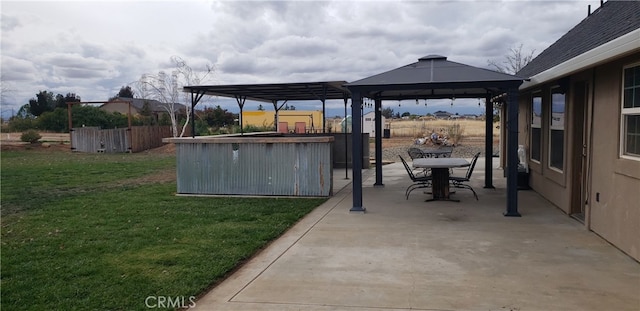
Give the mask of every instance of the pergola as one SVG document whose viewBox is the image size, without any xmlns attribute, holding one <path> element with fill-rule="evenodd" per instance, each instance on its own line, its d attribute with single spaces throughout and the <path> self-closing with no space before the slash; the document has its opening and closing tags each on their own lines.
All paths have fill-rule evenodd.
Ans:
<svg viewBox="0 0 640 311">
<path fill-rule="evenodd" d="M 325 129 L 325 100 L 343 99 L 346 107 L 348 98 L 352 97 L 352 171 L 353 202 L 350 212 L 363 212 L 367 209 L 362 205 L 362 170 L 363 166 L 361 117 L 363 98 L 373 99 L 375 103 L 375 133 L 382 133 L 381 124 L 382 100 L 418 100 L 452 98 L 485 98 L 486 108 L 485 179 L 485 188 L 494 188 L 492 183 L 493 125 L 493 108 L 491 104 L 492 98 L 499 97 L 506 98 L 507 116 L 507 207 L 504 216 L 520 216 L 517 208 L 518 124 L 518 88 L 525 80 L 519 77 L 449 61 L 444 56 L 428 55 L 411 64 L 350 83 L 343 81 L 261 84 L 185 86 L 183 91 L 191 93 L 192 103 L 192 110 L 204 95 L 208 95 L 235 98 L 239 106 L 241 116 L 246 99 L 272 103 L 277 113 L 287 101 L 320 100 L 323 104 L 323 129 Z M 376 181 L 374 186 L 383 187 L 382 176 L 382 135 L 376 135 L 375 140 Z M 191 131 L 195 136 L 194 122 Z"/>
<path fill-rule="evenodd" d="M 375 131 L 381 134 L 381 105 L 383 100 L 413 100 L 451 98 L 485 98 L 486 105 L 485 180 L 485 188 L 492 188 L 493 110 L 491 98 L 506 94 L 507 122 L 507 207 L 504 216 L 520 216 L 517 207 L 517 172 L 518 160 L 517 156 L 518 140 L 518 88 L 525 80 L 519 77 L 449 61 L 444 56 L 430 55 L 422 58 L 417 62 L 366 78 L 346 84 L 351 93 L 352 101 L 353 155 L 353 205 L 350 211 L 362 213 L 366 210 L 362 203 L 362 160 L 361 115 L 362 99 L 366 97 L 375 101 Z M 382 138 L 377 134 L 375 138 L 376 180 L 374 186 L 382 187 Z"/>
<path fill-rule="evenodd" d="M 221 85 L 185 86 L 183 92 L 190 92 L 192 100 L 191 106 L 192 110 L 204 95 L 218 96 L 235 98 L 240 109 L 240 127 L 242 132 L 242 113 L 246 99 L 262 102 L 268 102 L 273 104 L 277 116 L 278 111 L 289 101 L 295 101 L 318 100 L 322 101 L 323 113 L 322 127 L 324 132 L 326 128 L 325 104 L 326 100 L 342 99 L 346 103 L 350 95 L 348 90 L 343 86 L 348 82 L 344 81 L 327 81 L 323 82 L 285 83 L 259 84 Z M 195 135 L 195 123 L 192 121 L 192 135 Z"/>
</svg>

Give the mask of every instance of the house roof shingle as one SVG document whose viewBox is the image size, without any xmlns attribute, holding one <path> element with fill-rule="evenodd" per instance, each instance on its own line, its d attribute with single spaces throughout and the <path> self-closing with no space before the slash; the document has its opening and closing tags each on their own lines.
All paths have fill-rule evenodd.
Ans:
<svg viewBox="0 0 640 311">
<path fill-rule="evenodd" d="M 609 0 L 541 53 L 517 73 L 518 76 L 525 77 L 531 77 L 565 62 L 573 58 L 615 39 L 640 28 L 640 1 Z"/>
</svg>

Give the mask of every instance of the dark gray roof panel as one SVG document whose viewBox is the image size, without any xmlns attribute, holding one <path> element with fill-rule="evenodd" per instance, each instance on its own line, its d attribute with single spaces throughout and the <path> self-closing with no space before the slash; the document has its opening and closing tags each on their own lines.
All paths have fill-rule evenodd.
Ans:
<svg viewBox="0 0 640 311">
<path fill-rule="evenodd" d="M 541 53 L 517 73 L 517 75 L 529 78 L 544 71 L 563 63 L 571 59 L 608 42 L 640 28 L 640 1 L 629 1 L 609 0 Z"/>
<path fill-rule="evenodd" d="M 448 61 L 446 57 L 435 55 L 430 55 L 425 57 L 420 58 L 418 62 L 414 63 L 395 69 L 347 84 L 347 86 L 365 86 L 388 85 L 443 83 L 493 82 L 496 81 L 521 81 L 522 79 L 518 77 L 486 69 L 471 66 L 455 62 Z"/>
<path fill-rule="evenodd" d="M 266 102 L 289 100 L 301 100 L 342 99 L 350 97 L 350 93 L 343 85 L 347 83 L 346 81 L 328 81 L 326 82 L 281 83 L 271 84 L 254 84 L 232 85 L 218 85 L 184 86 L 183 91 L 187 92 L 203 92 L 208 95 L 236 98 L 241 97 L 251 100 Z"/>
<path fill-rule="evenodd" d="M 522 84 L 523 79 L 519 77 L 490 70 L 471 66 L 455 62 L 448 61 L 446 57 L 438 55 L 431 55 L 420 58 L 418 62 L 346 84 L 347 87 L 360 89 L 363 96 L 385 100 L 398 100 L 411 98 L 422 99 L 445 98 L 449 97 L 466 98 L 475 98 L 484 97 L 489 93 L 496 94 L 502 92 L 510 86 Z"/>
</svg>

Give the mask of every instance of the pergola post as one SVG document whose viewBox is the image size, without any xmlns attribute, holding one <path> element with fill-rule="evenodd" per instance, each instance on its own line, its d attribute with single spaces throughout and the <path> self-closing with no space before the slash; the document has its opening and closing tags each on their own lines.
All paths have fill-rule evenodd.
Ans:
<svg viewBox="0 0 640 311">
<path fill-rule="evenodd" d="M 274 109 L 275 112 L 274 117 L 274 131 L 278 132 L 279 130 L 279 118 L 278 114 L 279 112 L 278 101 L 276 100 L 272 100 L 272 102 Z"/>
<path fill-rule="evenodd" d="M 197 100 L 194 96 L 194 94 L 195 93 L 191 92 L 191 113 L 193 114 L 193 118 L 191 126 L 192 138 L 195 138 L 195 105 L 197 104 Z"/>
<path fill-rule="evenodd" d="M 487 94 L 485 101 L 485 118 L 486 116 L 485 125 L 485 137 L 486 135 L 485 144 L 485 184 L 484 188 L 495 189 L 492 183 L 493 157 L 493 105 L 490 94 Z"/>
<path fill-rule="evenodd" d="M 243 112 L 243 108 L 246 101 L 246 96 L 237 96 L 239 95 L 235 96 L 239 107 L 240 112 L 239 115 L 239 124 L 241 132 L 241 136 L 245 135 L 244 134 L 243 125 L 243 120 L 242 116 Z"/>
<path fill-rule="evenodd" d="M 518 159 L 517 153 L 518 145 L 518 91 L 517 87 L 510 87 L 507 92 L 507 146 L 506 150 L 507 158 L 507 209 L 503 216 L 516 217 L 521 217 L 520 213 L 518 212 L 517 183 Z"/>
<path fill-rule="evenodd" d="M 191 103 L 192 125 L 191 123 L 192 138 L 196 137 L 195 136 L 195 116 L 196 118 L 195 111 L 195 107 L 197 104 L 205 94 L 205 92 L 203 91 L 197 91 L 194 97 L 194 94 L 193 89 L 190 93 L 191 95 Z"/>
<path fill-rule="evenodd" d="M 326 108 L 325 108 L 327 92 L 327 86 L 325 85 L 323 85 L 321 103 L 322 101 L 322 133 L 326 133 Z"/>
<path fill-rule="evenodd" d="M 352 94 L 352 173 L 353 201 L 353 205 L 350 211 L 353 212 L 364 212 L 367 210 L 363 207 L 362 200 L 362 171 L 363 163 L 362 138 L 361 117 L 362 113 L 361 109 L 362 105 L 362 99 L 360 91 L 353 91 Z"/>
<path fill-rule="evenodd" d="M 382 120 L 381 109 L 382 111 L 381 105 L 382 101 L 379 99 L 375 99 L 374 109 L 376 114 L 374 115 L 375 121 L 375 160 L 376 176 L 376 180 L 373 187 L 384 187 L 382 180 L 382 125 L 381 118 Z"/>
</svg>

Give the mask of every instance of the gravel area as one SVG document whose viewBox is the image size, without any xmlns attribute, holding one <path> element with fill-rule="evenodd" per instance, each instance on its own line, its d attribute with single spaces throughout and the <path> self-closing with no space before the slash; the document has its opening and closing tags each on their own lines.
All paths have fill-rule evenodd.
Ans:
<svg viewBox="0 0 640 311">
<path fill-rule="evenodd" d="M 399 160 L 398 154 L 404 157 L 402 158 L 408 159 L 408 155 L 407 151 L 409 147 L 416 146 L 427 148 L 433 148 L 433 147 L 417 145 L 407 144 L 408 145 L 392 146 L 383 148 L 382 156 L 384 161 L 391 161 L 395 162 Z M 481 156 L 483 157 L 485 153 L 484 151 L 485 149 L 484 145 L 459 145 L 454 147 L 451 157 L 472 158 L 477 152 L 481 152 Z M 494 145 L 493 151 L 493 155 L 498 155 L 498 146 Z M 375 148 L 371 147 L 370 154 L 372 158 L 375 156 Z"/>
</svg>

